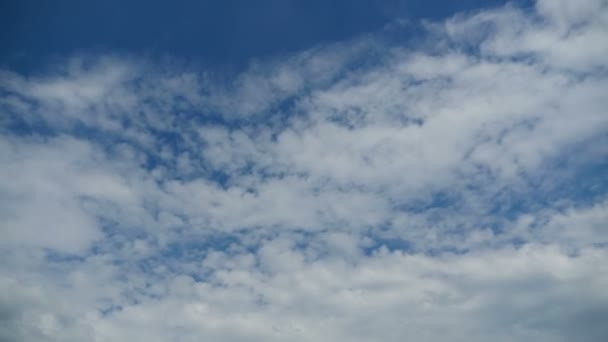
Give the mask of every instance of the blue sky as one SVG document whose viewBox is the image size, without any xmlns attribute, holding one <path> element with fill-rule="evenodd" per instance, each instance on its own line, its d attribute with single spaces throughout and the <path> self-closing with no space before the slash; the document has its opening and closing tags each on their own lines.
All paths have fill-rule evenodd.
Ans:
<svg viewBox="0 0 608 342">
<path fill-rule="evenodd" d="M 263 1 L 257 2 L 102 2 L 3 2 L 0 7 L 0 139 L 0 341 L 403 341 L 404 336 L 417 341 L 556 341 L 606 341 L 608 270 L 603 262 L 608 256 L 608 99 L 608 2 L 604 0 L 472 1 Z"/>
<path fill-rule="evenodd" d="M 5 47 L 0 54 L 1 63 L 27 72 L 45 65 L 45 60 L 69 56 L 75 53 L 132 53 L 161 58 L 168 56 L 202 64 L 212 64 L 213 68 L 241 69 L 254 59 L 271 57 L 280 54 L 292 53 L 318 45 L 350 39 L 359 35 L 376 31 L 397 20 L 441 19 L 463 10 L 474 10 L 481 7 L 501 5 L 504 1 L 490 1 L 470 0 L 455 2 L 433 0 L 429 1 L 374 0 L 356 1 L 295 1 L 260 0 L 254 3 L 247 1 L 197 1 L 187 0 L 170 3 L 155 1 L 117 1 L 87 2 L 66 0 L 52 3 L 25 0 L 3 2 L 0 6 L 0 36 Z"/>
</svg>

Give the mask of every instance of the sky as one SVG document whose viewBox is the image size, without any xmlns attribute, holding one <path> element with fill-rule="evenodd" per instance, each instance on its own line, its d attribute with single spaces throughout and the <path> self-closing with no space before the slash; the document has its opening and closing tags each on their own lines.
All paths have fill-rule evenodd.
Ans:
<svg viewBox="0 0 608 342">
<path fill-rule="evenodd" d="M 89 2 L 68 0 L 51 3 L 27 0 L 0 3 L 0 258 L 0 341 L 218 341 L 315 341 L 468 341 L 605 342 L 608 338 L 608 114 L 608 0 L 465 1 L 377 0 L 343 1 L 174 1 Z"/>
</svg>

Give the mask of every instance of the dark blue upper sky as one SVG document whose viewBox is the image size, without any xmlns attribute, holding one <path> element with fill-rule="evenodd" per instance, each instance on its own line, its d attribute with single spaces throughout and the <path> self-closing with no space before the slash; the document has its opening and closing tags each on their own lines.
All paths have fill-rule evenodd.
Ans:
<svg viewBox="0 0 608 342">
<path fill-rule="evenodd" d="M 27 72 L 33 70 L 45 60 L 77 53 L 98 52 L 145 54 L 151 57 L 169 56 L 199 61 L 217 66 L 242 67 L 251 59 L 308 48 L 317 44 L 344 40 L 362 33 L 373 31 L 398 18 L 415 19 L 438 19 L 460 11 L 500 5 L 502 0 L 463 0 L 459 1 L 431 0 L 277 0 L 246 1 L 242 0 L 200 1 L 189 0 L 173 1 L 95 1 L 63 0 L 57 1 L 5 0 L 0 3 L 0 39 L 3 47 L 0 51 L 0 65 Z"/>
</svg>

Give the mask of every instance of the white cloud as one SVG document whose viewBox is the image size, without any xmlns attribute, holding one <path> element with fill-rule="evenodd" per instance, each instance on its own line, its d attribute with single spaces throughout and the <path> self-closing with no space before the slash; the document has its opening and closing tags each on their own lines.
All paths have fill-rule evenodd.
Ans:
<svg viewBox="0 0 608 342">
<path fill-rule="evenodd" d="M 211 73 L 120 57 L 74 58 L 55 73 L 27 76 L 2 70 L 0 109 L 3 114 L 0 144 L 0 339 L 10 341 L 202 341 L 402 341 L 404 335 L 413 340 L 498 341 L 604 341 L 608 333 L 603 323 L 608 316 L 606 240 L 605 145 L 608 130 L 606 60 L 607 2 L 587 0 L 576 5 L 566 1 L 539 1 L 531 13 L 512 5 L 426 24 L 429 40 L 413 47 L 384 42 L 382 32 L 351 41 L 253 63 L 248 70 L 227 81 Z"/>
</svg>

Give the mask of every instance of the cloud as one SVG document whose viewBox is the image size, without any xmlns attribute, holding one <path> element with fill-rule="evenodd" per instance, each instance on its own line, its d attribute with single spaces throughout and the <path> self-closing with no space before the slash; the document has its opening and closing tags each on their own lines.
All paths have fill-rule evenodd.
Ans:
<svg viewBox="0 0 608 342">
<path fill-rule="evenodd" d="M 298 341 L 401 341 L 405 335 L 414 340 L 499 341 L 603 341 L 608 335 L 603 323 L 608 312 L 607 273 L 601 261 L 606 259 L 606 133 L 608 129 L 605 67 L 607 2 L 589 0 L 575 6 L 565 1 L 540 1 L 527 10 L 514 5 L 457 15 L 442 22 L 420 23 L 425 37 L 403 43 L 388 38 L 399 25 L 349 41 L 256 62 L 234 77 L 168 63 L 160 65 L 135 56 L 76 56 L 47 73 L 25 76 L 9 70 L 1 71 L 0 223 L 0 339 L 10 341 L 125 341 L 129 340 Z"/>
</svg>

